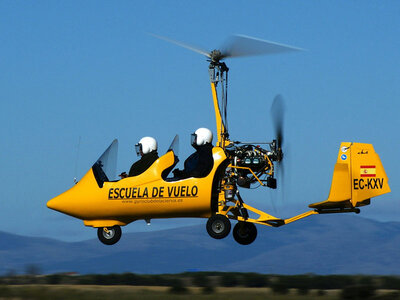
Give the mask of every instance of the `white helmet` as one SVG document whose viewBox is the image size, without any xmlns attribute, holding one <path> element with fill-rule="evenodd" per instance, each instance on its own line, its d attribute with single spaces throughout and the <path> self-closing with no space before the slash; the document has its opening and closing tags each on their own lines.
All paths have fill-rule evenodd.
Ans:
<svg viewBox="0 0 400 300">
<path fill-rule="evenodd" d="M 136 152 L 138 156 L 141 155 L 150 153 L 152 151 L 157 150 L 157 141 L 152 137 L 143 137 L 135 146 Z"/>
<path fill-rule="evenodd" d="M 213 134 L 212 133 L 209 129 L 205 128 L 198 128 L 191 136 L 191 145 L 195 147 L 196 146 L 201 146 L 206 144 L 207 143 L 211 143 L 213 138 Z"/>
</svg>

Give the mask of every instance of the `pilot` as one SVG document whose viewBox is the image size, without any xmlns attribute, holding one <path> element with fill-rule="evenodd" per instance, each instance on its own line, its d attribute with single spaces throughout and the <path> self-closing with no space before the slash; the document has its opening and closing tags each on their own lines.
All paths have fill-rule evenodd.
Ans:
<svg viewBox="0 0 400 300">
<path fill-rule="evenodd" d="M 135 145 L 135 149 L 138 156 L 141 156 L 140 160 L 132 164 L 128 175 L 125 171 L 119 175 L 122 179 L 123 178 L 134 176 L 138 176 L 147 170 L 159 157 L 157 151 L 157 141 L 152 137 L 144 137 Z"/>
<path fill-rule="evenodd" d="M 209 129 L 205 128 L 198 128 L 191 136 L 191 145 L 197 150 L 184 161 L 184 170 L 175 169 L 173 172 L 175 179 L 183 179 L 191 177 L 196 177 L 198 178 L 207 176 L 213 167 L 212 144 L 213 134 Z"/>
</svg>

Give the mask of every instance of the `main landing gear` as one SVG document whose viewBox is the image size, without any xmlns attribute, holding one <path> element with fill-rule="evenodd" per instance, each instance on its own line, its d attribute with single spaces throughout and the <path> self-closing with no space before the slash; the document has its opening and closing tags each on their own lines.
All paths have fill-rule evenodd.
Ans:
<svg viewBox="0 0 400 300">
<path fill-rule="evenodd" d="M 212 216 L 208 219 L 206 227 L 208 234 L 212 237 L 216 239 L 220 239 L 224 238 L 229 235 L 231 228 L 231 224 L 229 219 L 223 215 L 217 214 Z M 252 243 L 256 239 L 257 235 L 257 228 L 253 223 L 240 221 L 233 227 L 233 236 L 236 242 L 242 245 L 248 245 Z"/>
<path fill-rule="evenodd" d="M 117 225 L 116 225 L 112 227 L 104 227 L 98 228 L 97 233 L 99 240 L 104 244 L 108 245 L 112 245 L 116 243 L 120 240 L 122 234 L 121 227 Z"/>
<path fill-rule="evenodd" d="M 234 227 L 233 232 L 233 236 L 236 242 L 243 245 L 248 245 L 252 243 L 256 239 L 257 235 L 257 229 L 255 225 L 252 223 L 239 221 Z"/>
<path fill-rule="evenodd" d="M 229 235 L 231 228 L 231 224 L 229 220 L 226 216 L 218 214 L 214 215 L 208 219 L 206 227 L 208 234 L 212 237 L 216 239 L 220 239 L 224 238 Z"/>
</svg>

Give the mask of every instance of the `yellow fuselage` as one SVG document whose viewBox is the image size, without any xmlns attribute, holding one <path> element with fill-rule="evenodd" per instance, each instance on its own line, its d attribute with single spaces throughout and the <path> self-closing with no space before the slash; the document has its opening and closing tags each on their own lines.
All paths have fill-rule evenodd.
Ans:
<svg viewBox="0 0 400 300">
<path fill-rule="evenodd" d="M 83 220 L 86 226 L 101 227 L 107 227 L 117 225 L 125 225 L 135 220 L 142 219 L 186 217 L 200 217 L 207 218 L 212 215 L 212 203 L 218 200 L 218 195 L 212 196 L 213 191 L 218 184 L 218 178 L 214 181 L 218 167 L 225 161 L 226 156 L 222 148 L 214 147 L 213 152 L 214 165 L 212 170 L 208 176 L 203 178 L 190 178 L 174 181 L 169 181 L 162 178 L 163 171 L 174 164 L 174 153 L 170 151 L 161 157 L 147 170 L 139 176 L 129 177 L 116 181 L 104 182 L 101 188 L 97 182 L 92 169 L 73 187 L 60 195 L 50 200 L 46 205 L 50 208 Z"/>
</svg>

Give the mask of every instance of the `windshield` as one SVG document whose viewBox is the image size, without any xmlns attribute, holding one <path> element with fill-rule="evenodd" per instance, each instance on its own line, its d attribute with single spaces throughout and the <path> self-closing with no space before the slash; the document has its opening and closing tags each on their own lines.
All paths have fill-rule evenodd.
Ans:
<svg viewBox="0 0 400 300">
<path fill-rule="evenodd" d="M 176 135 L 173 140 L 170 146 L 167 151 L 167 153 L 170 151 L 172 151 L 174 155 L 174 163 L 168 168 L 163 171 L 161 175 L 164 180 L 166 180 L 168 176 L 171 171 L 176 165 L 179 161 L 178 157 L 179 141 L 179 137 L 180 136 Z"/>
<path fill-rule="evenodd" d="M 167 152 L 172 151 L 173 151 L 174 155 L 177 156 L 178 156 L 179 144 L 179 137 L 180 136 L 176 135 L 173 140 L 170 146 L 167 151 Z"/>
<path fill-rule="evenodd" d="M 104 182 L 114 180 L 116 177 L 117 158 L 118 146 L 118 141 L 116 138 L 111 144 L 94 164 L 92 168 L 95 177 L 99 187 L 102 187 Z"/>
</svg>

